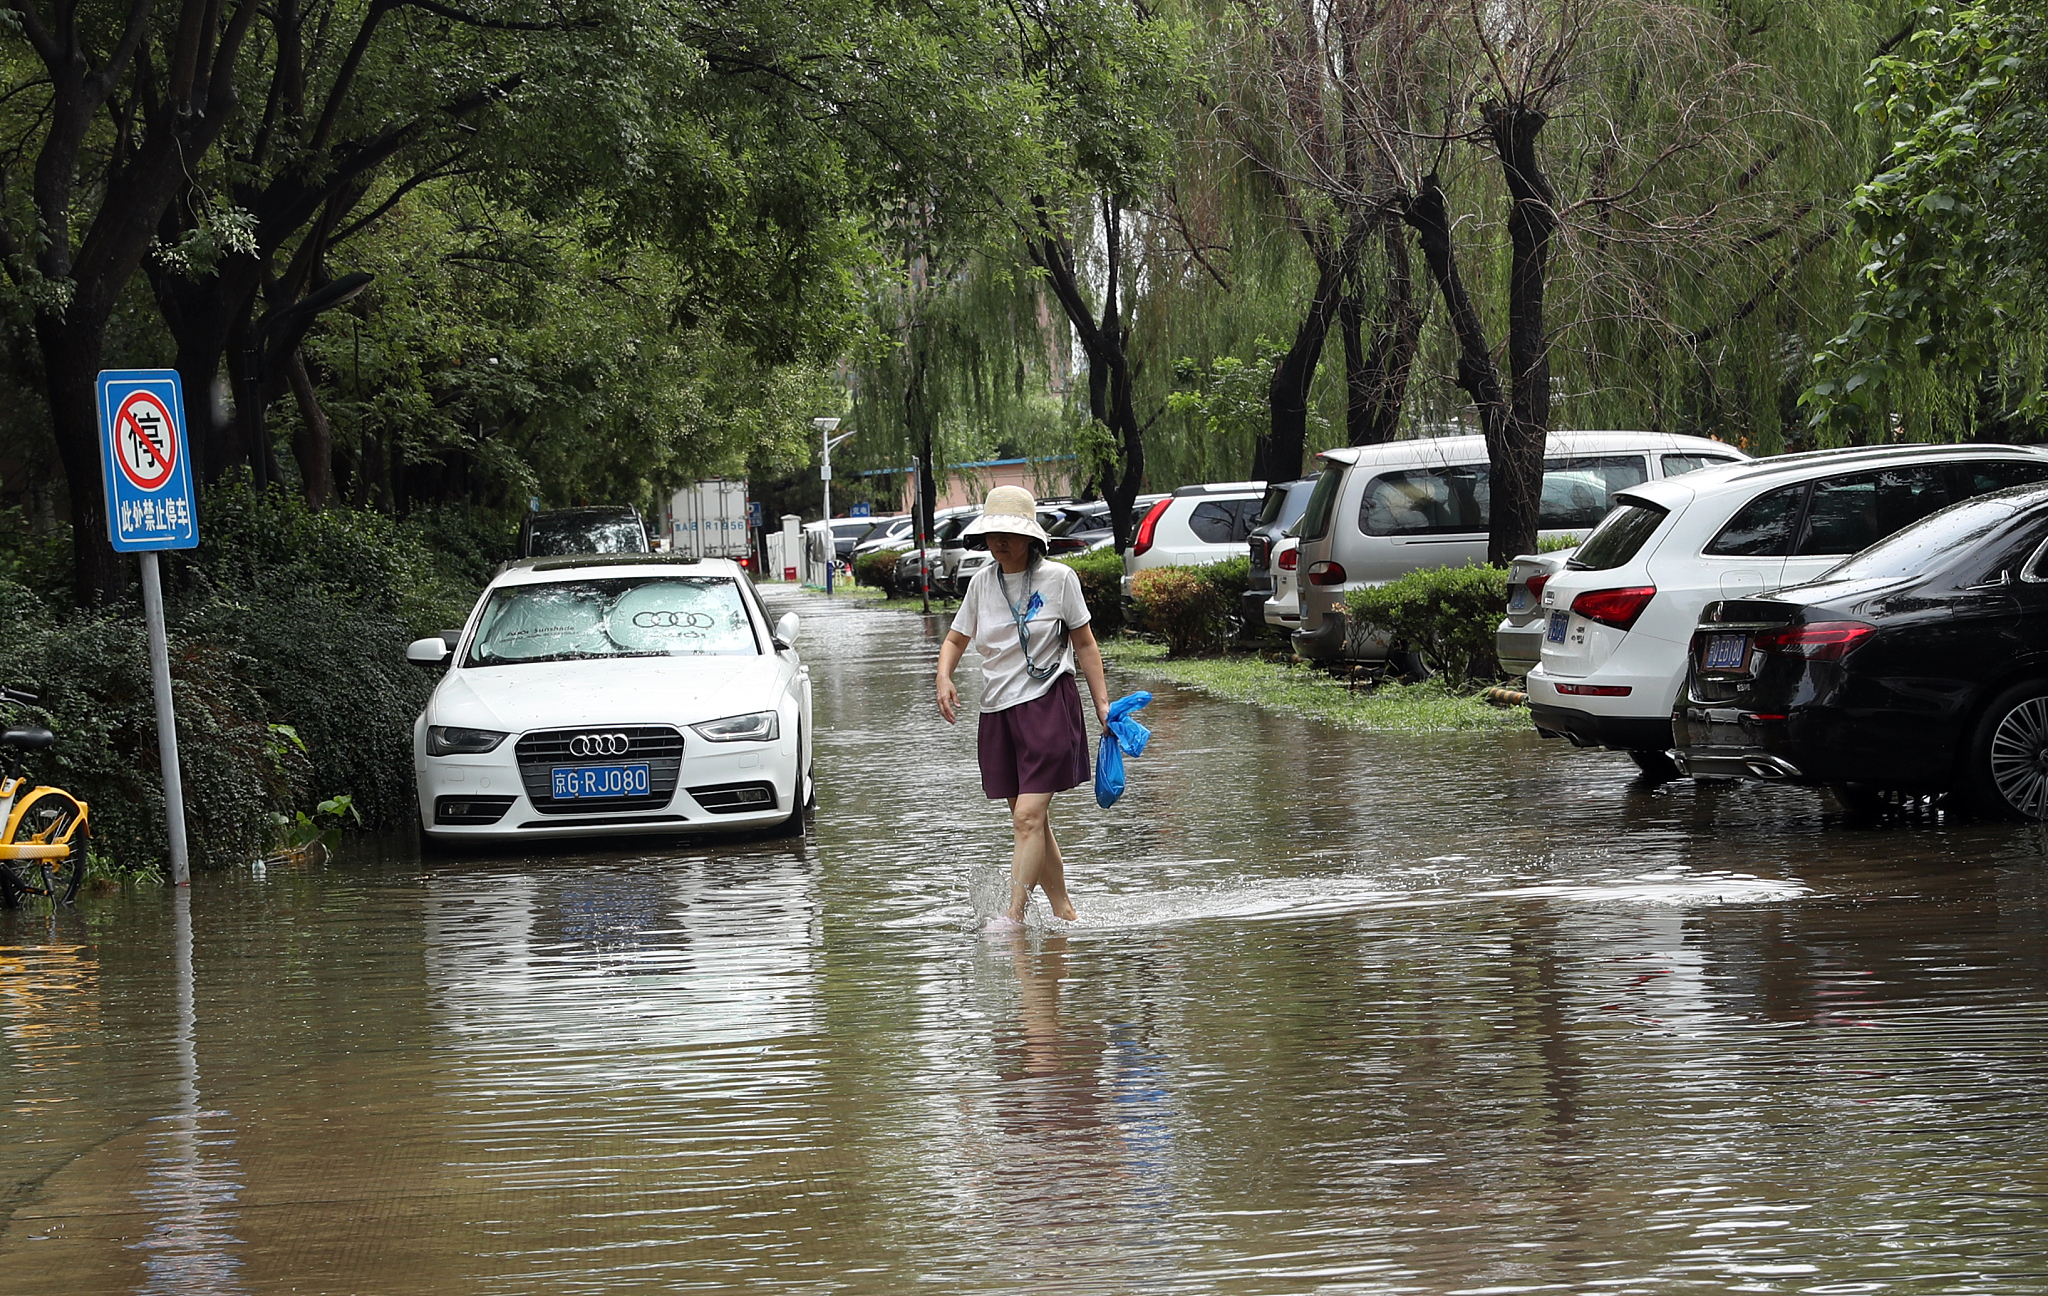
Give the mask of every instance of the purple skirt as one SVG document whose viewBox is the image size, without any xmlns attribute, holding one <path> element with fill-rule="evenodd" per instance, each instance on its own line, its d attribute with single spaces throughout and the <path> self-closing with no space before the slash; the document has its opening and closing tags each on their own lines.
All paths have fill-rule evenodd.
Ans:
<svg viewBox="0 0 2048 1296">
<path fill-rule="evenodd" d="M 1048 691 L 1036 698 L 999 711 L 979 714 L 978 754 L 984 792 L 991 800 L 1004 800 L 1025 793 L 1057 793 L 1092 780 L 1092 767 L 1076 677 L 1070 672 L 1056 679 Z"/>
</svg>

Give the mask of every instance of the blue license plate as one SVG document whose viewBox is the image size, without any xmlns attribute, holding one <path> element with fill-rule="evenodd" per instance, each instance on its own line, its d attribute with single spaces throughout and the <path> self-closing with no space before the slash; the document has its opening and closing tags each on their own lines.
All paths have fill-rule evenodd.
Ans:
<svg viewBox="0 0 2048 1296">
<path fill-rule="evenodd" d="M 1563 644 L 1566 640 L 1566 633 L 1569 623 L 1569 611 L 1560 610 L 1551 612 L 1546 636 L 1548 643 Z"/>
<path fill-rule="evenodd" d="M 1709 636 L 1702 656 L 1702 668 L 1708 670 L 1735 670 L 1743 666 L 1747 655 L 1748 635 L 1739 633 L 1721 633 Z"/>
<path fill-rule="evenodd" d="M 1509 607 L 1510 613 L 1519 613 L 1527 609 L 1530 604 L 1529 592 L 1525 586 L 1517 586 L 1512 589 Z"/>
<path fill-rule="evenodd" d="M 552 772 L 552 796 L 556 800 L 645 796 L 650 794 L 649 765 L 639 764 L 570 767 L 553 767 Z"/>
</svg>

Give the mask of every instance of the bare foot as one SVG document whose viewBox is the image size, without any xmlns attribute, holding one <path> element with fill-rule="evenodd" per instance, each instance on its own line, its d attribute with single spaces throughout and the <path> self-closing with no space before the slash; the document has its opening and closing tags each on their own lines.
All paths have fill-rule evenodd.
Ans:
<svg viewBox="0 0 2048 1296">
<path fill-rule="evenodd" d="M 1062 895 L 1057 898 L 1048 896 L 1048 901 L 1054 915 L 1058 918 L 1065 921 L 1076 921 L 1078 914 L 1069 897 Z"/>
</svg>

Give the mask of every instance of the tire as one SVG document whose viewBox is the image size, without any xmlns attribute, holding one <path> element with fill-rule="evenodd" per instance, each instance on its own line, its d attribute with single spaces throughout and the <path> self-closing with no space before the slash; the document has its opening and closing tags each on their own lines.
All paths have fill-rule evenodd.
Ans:
<svg viewBox="0 0 2048 1296">
<path fill-rule="evenodd" d="M 86 863 L 84 842 L 76 839 L 83 813 L 79 803 L 63 791 L 51 790 L 32 796 L 22 809 L 10 844 L 68 842 L 73 850 L 63 859 L 20 861 L 14 880 L 24 892 L 67 904 L 76 898 Z"/>
<path fill-rule="evenodd" d="M 1674 781 L 1681 777 L 1680 771 L 1666 752 L 1652 749 L 1631 749 L 1628 754 L 1643 778 L 1660 783 Z"/>
<path fill-rule="evenodd" d="M 2034 680 L 2011 687 L 1992 701 L 1977 724 L 1970 747 L 1966 783 L 1972 802 L 1991 813 L 2027 819 L 2048 819 L 2048 681 Z"/>
<path fill-rule="evenodd" d="M 1398 650 L 1390 653 L 1387 660 L 1389 669 L 1407 683 L 1419 683 L 1428 680 L 1434 673 L 1418 650 Z"/>
<path fill-rule="evenodd" d="M 777 838 L 799 837 L 803 834 L 806 809 L 813 799 L 814 788 L 808 787 L 805 735 L 800 723 L 797 734 L 797 762 L 792 793 L 792 807 L 789 815 L 770 830 L 770 836 Z"/>
</svg>

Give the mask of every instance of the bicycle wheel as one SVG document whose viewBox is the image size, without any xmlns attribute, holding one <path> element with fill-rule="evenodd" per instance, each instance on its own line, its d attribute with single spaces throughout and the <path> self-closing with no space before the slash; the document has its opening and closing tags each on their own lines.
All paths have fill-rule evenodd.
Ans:
<svg viewBox="0 0 2048 1296">
<path fill-rule="evenodd" d="M 16 867 L 13 881 L 24 893 L 51 898 L 60 903 L 71 903 L 79 889 L 86 862 L 83 842 L 73 840 L 83 822 L 84 807 L 72 797 L 58 789 L 46 789 L 33 794 L 17 820 L 10 843 L 68 844 L 72 850 L 62 858 L 26 861 Z"/>
</svg>

